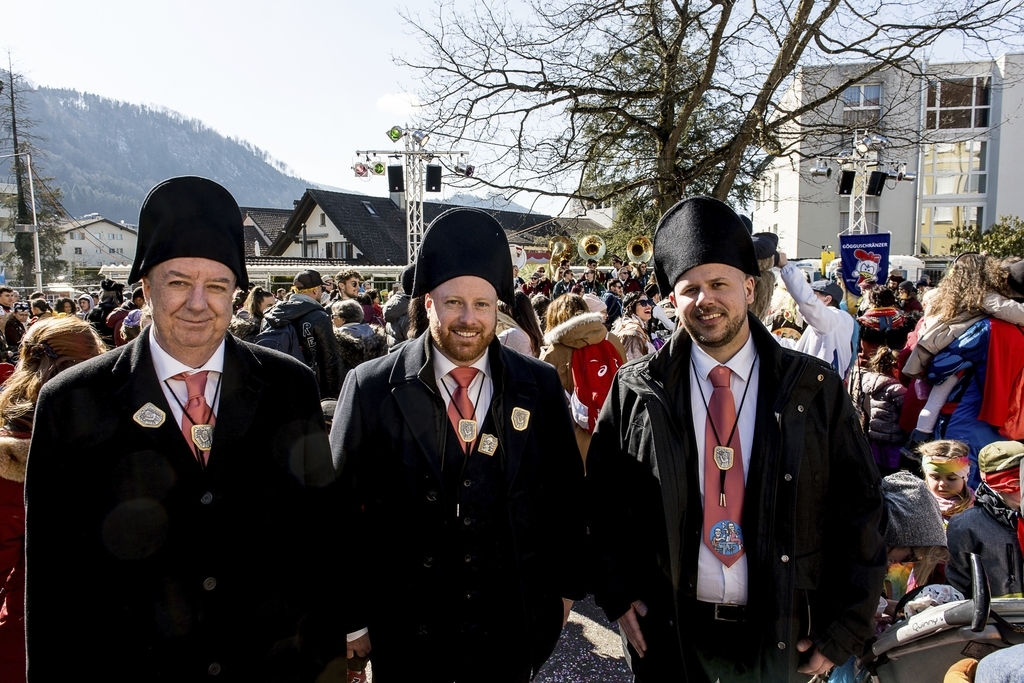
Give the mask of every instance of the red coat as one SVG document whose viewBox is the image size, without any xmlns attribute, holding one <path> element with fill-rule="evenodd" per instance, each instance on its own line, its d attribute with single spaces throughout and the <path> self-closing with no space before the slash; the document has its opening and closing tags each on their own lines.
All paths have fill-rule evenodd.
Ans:
<svg viewBox="0 0 1024 683">
<path fill-rule="evenodd" d="M 25 682 L 26 674 L 24 615 L 24 536 L 25 532 L 24 483 L 25 465 L 29 442 L 27 437 L 22 439 L 0 436 L 0 681 L 7 683 Z"/>
</svg>

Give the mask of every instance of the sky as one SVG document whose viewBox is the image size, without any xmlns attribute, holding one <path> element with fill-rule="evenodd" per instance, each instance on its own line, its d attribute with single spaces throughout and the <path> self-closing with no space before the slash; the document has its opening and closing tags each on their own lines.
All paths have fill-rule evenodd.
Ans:
<svg viewBox="0 0 1024 683">
<path fill-rule="evenodd" d="M 135 104 L 158 105 L 199 120 L 225 135 L 244 139 L 288 164 L 296 175 L 319 184 L 377 195 L 387 194 L 382 176 L 366 181 L 353 177 L 354 150 L 399 148 L 385 137 L 385 130 L 411 120 L 410 93 L 415 92 L 417 74 L 395 65 L 391 56 L 415 56 L 421 51 L 398 12 L 402 8 L 428 22 L 438 0 L 294 0 L 288 3 L 268 0 L 178 0 L 158 3 L 135 0 L 51 0 L 6 2 L 0 22 L 0 48 L 10 50 L 14 68 L 36 85 L 71 88 Z M 544 213 L 558 213 L 565 201 L 540 199 L 534 208 Z"/>
<path fill-rule="evenodd" d="M 385 131 L 410 120 L 409 93 L 415 90 L 416 75 L 393 64 L 392 55 L 417 54 L 419 49 L 398 13 L 401 6 L 428 19 L 436 3 L 419 0 L 295 0 L 287 3 L 262 0 L 176 0 L 172 3 L 113 0 L 48 0 L 44 2 L 6 2 L 0 26 L 0 47 L 11 52 L 13 67 L 35 85 L 70 88 L 136 104 L 158 105 L 197 119 L 222 134 L 247 140 L 290 166 L 295 175 L 316 183 L 376 195 L 386 195 L 386 180 L 380 176 L 367 181 L 355 178 L 351 170 L 355 150 L 402 148 L 386 138 Z"/>
</svg>

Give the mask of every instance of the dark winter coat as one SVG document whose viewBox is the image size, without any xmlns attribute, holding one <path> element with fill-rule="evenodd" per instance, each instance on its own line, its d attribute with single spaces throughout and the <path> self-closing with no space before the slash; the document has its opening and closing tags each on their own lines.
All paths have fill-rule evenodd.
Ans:
<svg viewBox="0 0 1024 683">
<path fill-rule="evenodd" d="M 742 525 L 748 560 L 748 612 L 756 639 L 746 646 L 762 653 L 762 681 L 800 680 L 796 642 L 807 630 L 821 652 L 836 663 L 860 652 L 874 632 L 874 614 L 886 567 L 884 541 L 879 529 L 884 513 L 879 476 L 840 376 L 829 365 L 811 356 L 781 348 L 754 316 L 747 317 L 760 362 L 753 451 L 744 502 Z M 588 525 L 607 572 L 595 598 L 611 620 L 618 619 L 639 598 L 664 619 L 646 621 L 647 642 L 681 643 L 679 654 L 660 655 L 663 661 L 693 661 L 688 634 L 703 626 L 684 610 L 695 598 L 703 512 L 697 473 L 697 456 L 690 404 L 690 337 L 678 331 L 662 350 L 621 367 L 597 424 L 587 459 Z M 649 680 L 685 680 L 678 670 L 658 670 L 656 653 L 649 650 L 643 665 Z"/>
<path fill-rule="evenodd" d="M 334 327 L 334 333 L 344 366 L 350 369 L 370 360 L 386 355 L 388 351 L 387 340 L 379 328 L 362 323 L 355 326 Z"/>
<path fill-rule="evenodd" d="M 947 528 L 947 545 L 951 557 L 946 567 L 946 575 L 949 583 L 966 595 L 971 595 L 971 576 L 970 553 L 978 554 L 988 576 L 992 597 L 1024 597 L 1024 561 L 1016 533 L 1016 527 L 1019 513 L 1006 506 L 998 495 L 983 483 L 977 488 L 974 506 L 952 517 Z"/>
<path fill-rule="evenodd" d="M 316 384 L 307 367 L 283 355 L 226 337 L 224 367 L 210 461 L 203 469 L 182 437 L 154 371 L 148 327 L 136 341 L 65 371 L 44 386 L 38 401 L 26 476 L 26 621 L 30 682 L 66 681 L 81 677 L 84 671 L 101 672 L 105 681 L 196 681 L 216 675 L 218 681 L 312 681 L 344 640 L 333 636 L 334 649 L 316 656 L 317 608 L 339 617 L 335 553 L 341 538 L 332 491 L 334 475 Z M 132 416 L 149 403 L 166 416 L 159 426 L 145 427 Z"/>
<path fill-rule="evenodd" d="M 409 302 L 411 298 L 406 292 L 397 292 L 390 297 L 383 307 L 383 317 L 386 324 L 387 340 L 388 346 L 392 346 L 405 340 L 407 336 L 409 320 L 408 315 Z"/>
<path fill-rule="evenodd" d="M 346 564 L 356 574 L 346 580 L 348 629 L 368 627 L 377 667 L 387 668 L 395 680 L 425 680 L 424 659 L 460 640 L 459 633 L 484 633 L 503 627 L 507 612 L 466 624 L 453 615 L 475 594 L 456 577 L 474 569 L 476 560 L 507 540 L 514 541 L 514 562 L 503 569 L 511 574 L 503 593 L 517 605 L 526 623 L 507 644 L 508 653 L 537 670 L 551 653 L 561 630 L 561 598 L 582 598 L 582 574 L 576 569 L 584 536 L 579 497 L 583 473 L 559 379 L 551 366 L 504 348 L 495 340 L 488 349 L 495 393 L 481 432 L 496 435 L 499 446 L 492 457 L 473 452 L 466 467 L 495 464 L 504 475 L 487 479 L 462 478 L 448 452 L 455 437 L 435 380 L 429 334 L 381 358 L 365 363 L 348 374 L 332 424 L 331 445 L 345 501 L 345 533 L 360 543 L 360 561 Z M 459 496 L 475 496 L 479 490 L 496 492 L 487 502 L 507 513 L 478 546 L 468 547 L 452 542 L 459 528 L 479 522 L 458 507 Z M 492 673 L 502 671 L 503 661 L 494 661 Z M 527 410 L 526 424 L 512 419 Z M 449 654 L 458 657 L 458 645 Z"/>
<path fill-rule="evenodd" d="M 339 394 L 346 370 L 342 363 L 340 352 L 334 337 L 333 326 L 330 316 L 321 304 L 308 296 L 295 294 L 290 299 L 277 303 L 265 313 L 262 329 L 290 324 L 296 328 L 307 365 L 312 369 L 317 381 L 322 399 L 335 399 Z"/>
<path fill-rule="evenodd" d="M 254 319 L 250 317 L 242 318 L 236 314 L 232 319 L 229 325 L 229 332 L 239 340 L 251 343 L 255 343 L 257 337 L 260 331 L 262 319 Z"/>
<path fill-rule="evenodd" d="M 872 443 L 891 445 L 906 443 L 907 435 L 901 428 L 899 422 L 907 389 L 897 379 L 875 372 L 869 371 L 856 364 L 850 374 L 850 392 L 853 403 L 865 432 Z"/>
</svg>

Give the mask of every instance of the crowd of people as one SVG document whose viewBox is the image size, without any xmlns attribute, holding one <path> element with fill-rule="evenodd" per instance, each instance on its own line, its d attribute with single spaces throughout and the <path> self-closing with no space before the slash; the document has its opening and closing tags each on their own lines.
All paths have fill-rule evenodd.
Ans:
<svg viewBox="0 0 1024 683">
<path fill-rule="evenodd" d="M 610 271 L 591 260 L 578 276 L 567 261 L 521 275 L 511 263 L 505 231 L 486 211 L 453 208 L 426 229 L 416 261 L 383 297 L 354 268 L 328 275 L 306 268 L 276 292 L 248 282 L 238 207 L 226 189 L 207 179 L 173 178 L 152 189 L 141 210 L 131 298 L 107 280 L 96 297 L 24 303 L 0 286 L 9 372 L 0 391 L 0 599 L 0 680 L 52 681 L 96 669 L 112 680 L 366 681 L 369 660 L 375 681 L 526 683 L 551 655 L 574 602 L 590 593 L 622 635 L 624 652 L 636 681 L 798 681 L 860 666 L 874 638 L 910 615 L 972 594 L 971 555 L 980 556 L 994 598 L 1024 596 L 1020 499 L 1024 417 L 1024 262 L 962 254 L 939 281 L 868 283 L 859 302 L 837 280 L 809 278 L 722 202 L 703 197 L 683 200 L 664 215 L 655 234 L 653 268 L 612 257 Z M 956 662 L 961 680 L 993 681 L 1019 647 Z"/>
</svg>

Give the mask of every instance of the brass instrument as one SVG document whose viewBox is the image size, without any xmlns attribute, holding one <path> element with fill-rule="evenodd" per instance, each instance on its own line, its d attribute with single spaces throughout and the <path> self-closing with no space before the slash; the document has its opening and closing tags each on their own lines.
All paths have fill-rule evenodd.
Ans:
<svg viewBox="0 0 1024 683">
<path fill-rule="evenodd" d="M 600 261 L 604 256 L 606 252 L 606 243 L 599 235 L 587 235 L 581 239 L 578 245 L 578 253 L 581 259 L 585 261 L 589 259 L 594 259 Z"/>
<path fill-rule="evenodd" d="M 649 262 L 653 256 L 653 244 L 649 238 L 645 236 L 637 236 L 629 241 L 626 246 L 626 250 L 628 257 L 628 261 L 632 263 Z"/>
<path fill-rule="evenodd" d="M 550 261 L 553 264 L 567 257 L 572 245 L 571 240 L 564 236 L 559 236 L 552 238 L 549 242 L 548 247 L 551 253 Z"/>
</svg>

